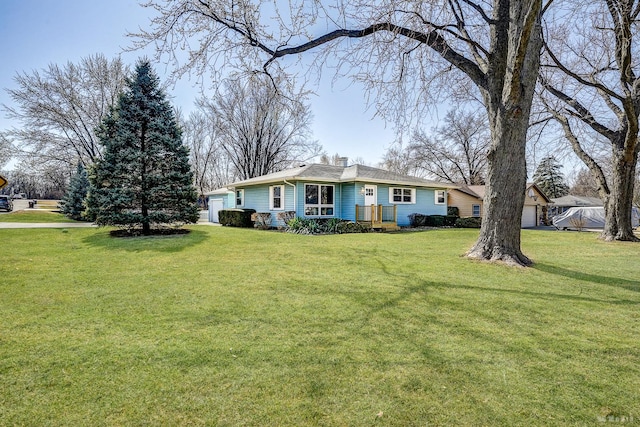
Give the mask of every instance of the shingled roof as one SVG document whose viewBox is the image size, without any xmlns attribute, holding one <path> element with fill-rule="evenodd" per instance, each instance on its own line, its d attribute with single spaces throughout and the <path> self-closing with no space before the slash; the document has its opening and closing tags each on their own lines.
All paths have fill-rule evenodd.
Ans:
<svg viewBox="0 0 640 427">
<path fill-rule="evenodd" d="M 565 196 L 551 199 L 553 204 L 559 207 L 596 207 L 603 206 L 603 203 L 601 199 L 596 197 L 592 197 L 569 195 Z"/>
<path fill-rule="evenodd" d="M 433 181 L 411 176 L 399 174 L 381 169 L 362 165 L 340 166 L 317 164 L 310 164 L 265 175 L 233 183 L 228 187 L 242 187 L 263 184 L 302 180 L 307 181 L 330 182 L 368 182 L 412 186 L 446 189 L 459 187 L 454 184 Z"/>
<path fill-rule="evenodd" d="M 485 195 L 486 189 L 485 185 L 463 185 L 455 189 L 483 201 Z M 546 202 L 550 202 L 550 200 L 538 186 L 534 183 L 526 183 L 526 189 L 531 189 L 529 188 L 535 187 L 539 194 L 543 197 Z"/>
</svg>

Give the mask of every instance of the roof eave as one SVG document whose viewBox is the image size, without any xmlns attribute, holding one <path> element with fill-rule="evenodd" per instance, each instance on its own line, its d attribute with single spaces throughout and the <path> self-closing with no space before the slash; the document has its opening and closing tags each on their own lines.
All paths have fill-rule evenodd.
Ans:
<svg viewBox="0 0 640 427">
<path fill-rule="evenodd" d="M 354 178 L 342 180 L 341 182 L 373 183 L 380 184 L 385 184 L 407 186 L 421 187 L 441 189 L 456 189 L 459 187 L 454 184 L 431 182 L 407 181 L 394 180 L 390 180 L 371 178 L 357 177 L 359 178 Z"/>
<path fill-rule="evenodd" d="M 460 186 L 453 184 L 432 182 L 434 183 L 425 182 L 409 181 L 390 180 L 370 178 L 357 178 L 335 179 L 320 177 L 308 177 L 296 175 L 271 179 L 253 181 L 249 182 L 243 181 L 231 184 L 227 187 L 243 187 L 268 184 L 279 183 L 286 181 L 299 181 L 314 182 L 337 183 L 347 183 L 351 182 L 358 183 L 370 183 L 396 185 L 444 189 L 456 189 Z"/>
</svg>

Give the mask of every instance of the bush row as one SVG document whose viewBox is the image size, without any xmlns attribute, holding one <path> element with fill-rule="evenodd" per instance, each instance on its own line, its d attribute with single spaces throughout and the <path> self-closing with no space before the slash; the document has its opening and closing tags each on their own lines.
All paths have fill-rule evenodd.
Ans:
<svg viewBox="0 0 640 427">
<path fill-rule="evenodd" d="M 426 215 L 416 213 L 409 215 L 410 225 L 412 227 L 443 227 L 448 226 L 448 227 L 471 228 L 480 228 L 481 224 L 481 218 L 477 217 L 470 217 L 460 218 L 456 215 L 448 214 L 450 215 Z"/>
<path fill-rule="evenodd" d="M 431 226 L 432 227 L 455 226 L 455 222 L 458 217 L 453 215 L 427 215 L 415 213 L 409 215 L 410 225 L 413 227 Z"/>
<path fill-rule="evenodd" d="M 371 231 L 368 226 L 337 218 L 322 219 L 312 218 L 301 218 L 295 216 L 295 212 L 290 211 L 286 211 L 277 214 L 277 218 L 285 224 L 284 229 L 286 231 L 298 234 L 332 234 L 361 233 Z M 227 226 L 267 229 L 271 228 L 272 216 L 270 212 L 259 213 L 252 209 L 225 209 L 218 212 L 220 225 Z"/>
<path fill-rule="evenodd" d="M 480 228 L 481 226 L 481 218 L 479 217 L 462 217 L 464 218 L 459 218 L 456 220 L 455 227 L 462 228 Z"/>
<path fill-rule="evenodd" d="M 285 230 L 289 232 L 299 234 L 335 234 L 358 233 L 364 233 L 370 231 L 370 227 L 369 226 L 337 218 L 326 219 L 304 218 L 296 217 L 287 222 Z"/>
<path fill-rule="evenodd" d="M 257 212 L 253 209 L 237 209 L 226 209 L 218 211 L 219 223 L 224 226 L 243 227 L 247 227 L 251 228 L 254 226 L 254 222 L 251 216 Z"/>
<path fill-rule="evenodd" d="M 368 226 L 337 218 L 321 219 L 296 217 L 294 212 L 283 212 L 278 214 L 278 219 L 284 222 L 286 231 L 299 234 L 331 234 L 360 233 L 370 231 Z M 267 229 L 271 227 L 271 213 L 258 213 L 253 209 L 225 209 L 219 211 L 219 223 L 224 226 L 245 227 L 252 228 L 256 226 L 262 229 Z M 454 215 L 426 215 L 416 213 L 409 215 L 411 227 L 438 227 L 481 228 L 481 218 L 475 217 L 460 218 Z"/>
</svg>

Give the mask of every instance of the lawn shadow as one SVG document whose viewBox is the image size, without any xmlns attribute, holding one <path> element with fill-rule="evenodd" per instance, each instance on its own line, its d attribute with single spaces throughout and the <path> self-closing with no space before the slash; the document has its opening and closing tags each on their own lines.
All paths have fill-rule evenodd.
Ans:
<svg viewBox="0 0 640 427">
<path fill-rule="evenodd" d="M 597 275 L 590 274 L 543 263 L 535 263 L 532 268 L 533 268 L 546 273 L 570 278 L 582 281 L 616 287 L 632 291 L 639 292 L 640 290 L 640 281 L 631 280 Z"/>
<path fill-rule="evenodd" d="M 418 293 L 427 293 L 432 289 L 454 289 L 481 292 L 489 292 L 497 294 L 507 294 L 537 298 L 541 299 L 604 303 L 616 305 L 640 305 L 640 301 L 625 299 L 605 299 L 595 298 L 579 294 L 573 294 L 549 292 L 539 292 L 517 289 L 483 286 L 477 286 L 435 281 L 429 281 L 419 278 L 412 274 L 391 272 L 386 264 L 379 257 L 377 260 L 383 273 L 391 277 L 404 280 L 407 285 L 403 292 L 395 296 L 376 303 L 370 307 L 371 314 L 395 306 L 407 299 L 412 295 Z M 640 282 L 581 273 L 543 264 L 534 264 L 541 271 L 552 274 L 557 274 L 572 278 L 610 286 L 615 286 L 634 291 L 640 291 Z"/>
<path fill-rule="evenodd" d="M 426 286 L 432 288 L 436 288 L 459 289 L 482 292 L 490 292 L 498 294 L 506 294 L 519 295 L 537 298 L 551 299 L 572 301 L 581 302 L 590 302 L 603 303 L 617 305 L 640 305 L 640 301 L 624 299 L 604 299 L 588 297 L 577 294 L 573 294 L 546 292 L 537 292 L 514 289 L 480 286 L 474 286 L 437 282 L 425 282 Z"/>
<path fill-rule="evenodd" d="M 91 246 L 103 248 L 109 250 L 122 250 L 132 252 L 150 251 L 170 253 L 179 252 L 185 249 L 202 243 L 207 237 L 207 233 L 201 230 L 190 229 L 189 233 L 184 234 L 149 236 L 125 237 L 114 237 L 110 235 L 109 231 L 94 233 L 84 238 L 83 242 Z"/>
</svg>

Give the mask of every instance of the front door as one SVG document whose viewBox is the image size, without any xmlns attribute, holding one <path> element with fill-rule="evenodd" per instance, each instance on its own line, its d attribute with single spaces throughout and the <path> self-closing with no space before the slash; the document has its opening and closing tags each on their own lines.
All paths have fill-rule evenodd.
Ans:
<svg viewBox="0 0 640 427">
<path fill-rule="evenodd" d="M 374 205 L 374 207 L 377 203 L 377 199 L 376 195 L 377 191 L 377 186 L 373 185 L 365 185 L 364 189 L 365 193 L 364 195 L 365 219 L 367 221 L 376 220 L 376 213 L 378 211 L 370 206 Z"/>
</svg>

